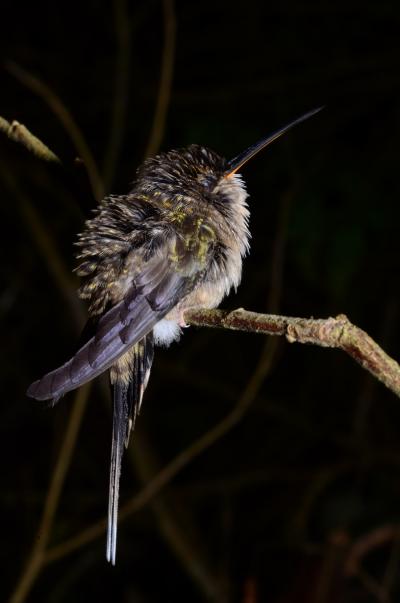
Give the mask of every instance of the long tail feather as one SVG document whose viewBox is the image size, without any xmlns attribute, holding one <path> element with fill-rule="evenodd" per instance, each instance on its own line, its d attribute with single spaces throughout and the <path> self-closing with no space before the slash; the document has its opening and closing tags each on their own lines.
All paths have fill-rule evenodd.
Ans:
<svg viewBox="0 0 400 603">
<path fill-rule="evenodd" d="M 154 355 L 153 336 L 151 332 L 133 347 L 132 374 L 129 383 L 117 380 L 113 385 L 114 400 L 113 417 L 113 425 L 111 458 L 108 515 L 107 542 L 107 560 L 115 566 L 117 537 L 118 506 L 121 465 L 124 448 L 128 445 L 130 433 L 134 426 L 136 418 L 140 410 L 144 392 L 147 385 Z"/>
<path fill-rule="evenodd" d="M 107 560 L 115 566 L 116 548 L 119 489 L 122 456 L 124 450 L 125 436 L 129 419 L 127 396 L 129 385 L 124 383 L 116 383 L 113 385 L 114 395 L 113 418 L 112 447 L 111 452 L 110 478 L 109 493 L 108 518 L 107 547 Z"/>
<path fill-rule="evenodd" d="M 154 356 L 154 343 L 153 334 L 151 331 L 147 336 L 140 341 L 134 349 L 133 364 L 133 378 L 131 384 L 132 388 L 128 400 L 130 421 L 129 419 L 128 429 L 126 436 L 125 446 L 128 447 L 130 433 L 134 428 L 135 422 L 141 408 L 144 393 L 147 386 Z"/>
</svg>

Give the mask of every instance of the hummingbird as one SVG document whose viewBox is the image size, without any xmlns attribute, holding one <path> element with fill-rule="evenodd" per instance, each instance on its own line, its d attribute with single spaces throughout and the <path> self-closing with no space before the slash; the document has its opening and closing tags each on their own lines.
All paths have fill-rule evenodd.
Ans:
<svg viewBox="0 0 400 603">
<path fill-rule="evenodd" d="M 249 213 L 245 183 L 237 171 L 259 152 L 296 125 L 320 111 L 322 106 L 305 114 L 253 145 L 230 161 L 204 146 L 193 144 L 185 148 L 166 152 L 145 160 L 138 171 L 129 194 L 106 196 L 85 225 L 85 229 L 78 237 L 77 274 L 84 279 L 78 295 L 88 301 L 92 334 L 67 362 L 30 385 L 26 394 L 38 400 L 51 400 L 52 406 L 65 394 L 108 370 L 113 393 L 113 415 L 106 554 L 107 560 L 115 566 L 116 554 L 119 486 L 122 457 L 141 407 L 144 392 L 148 382 L 154 354 L 154 346 L 168 346 L 179 338 L 185 324 L 184 313 L 187 309 L 216 308 L 233 287 L 235 291 L 241 279 L 243 258 L 249 250 Z"/>
</svg>

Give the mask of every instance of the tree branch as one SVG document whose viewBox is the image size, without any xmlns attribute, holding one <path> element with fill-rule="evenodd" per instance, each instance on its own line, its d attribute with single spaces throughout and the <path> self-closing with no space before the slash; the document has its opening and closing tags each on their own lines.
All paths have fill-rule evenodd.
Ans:
<svg viewBox="0 0 400 603">
<path fill-rule="evenodd" d="M 14 591 L 9 599 L 9 603 L 21 603 L 25 600 L 42 568 L 44 562 L 46 550 L 50 536 L 60 496 L 71 461 L 76 441 L 90 390 L 90 385 L 86 385 L 76 392 L 75 400 L 55 467 L 47 494 L 40 525 L 25 567 Z"/>
<path fill-rule="evenodd" d="M 67 132 L 86 168 L 94 197 L 99 201 L 104 197 L 104 185 L 95 159 L 83 134 L 68 109 L 54 91 L 50 87 L 37 77 L 31 74 L 14 62 L 8 61 L 6 65 L 7 69 L 14 77 L 44 100 L 62 124 Z"/>
<path fill-rule="evenodd" d="M 324 347 L 332 347 L 344 350 L 396 394 L 400 396 L 400 366 L 392 359 L 363 331 L 351 323 L 343 314 L 336 318 L 320 319 L 306 319 L 263 314 L 238 309 L 231 312 L 224 310 L 191 310 L 184 313 L 185 322 L 191 325 L 230 329 L 262 334 L 286 336 L 289 342 L 310 343 Z M 259 390 L 260 386 L 269 370 L 271 360 L 271 356 L 266 349 L 253 375 L 237 404 L 228 415 L 178 455 L 167 465 L 137 494 L 132 497 L 121 509 L 120 520 L 124 521 L 128 516 L 142 508 L 157 494 L 186 466 L 233 428 L 241 419 Z M 51 563 L 99 537 L 105 530 L 105 519 L 94 524 L 75 536 L 47 550 L 45 557 L 45 563 Z"/>
<path fill-rule="evenodd" d="M 192 325 L 235 330 L 272 335 L 285 336 L 290 343 L 306 343 L 343 350 L 400 398 L 400 367 L 398 363 L 384 352 L 374 340 L 364 331 L 351 323 L 345 315 L 341 314 L 335 318 L 319 319 L 313 319 L 297 318 L 251 312 L 243 309 L 238 309 L 231 312 L 224 310 L 191 310 L 184 313 L 185 321 Z"/>
<path fill-rule="evenodd" d="M 236 404 L 224 417 L 178 454 L 153 477 L 138 493 L 134 495 L 121 507 L 119 515 L 119 523 L 125 521 L 129 516 L 145 507 L 168 484 L 187 466 L 234 428 L 238 424 L 249 409 L 252 403 L 258 394 L 263 383 L 271 368 L 273 357 L 274 347 L 265 345 L 255 369 L 245 387 Z M 65 556 L 91 542 L 104 534 L 106 526 L 105 518 L 86 528 L 76 535 L 48 549 L 45 556 L 45 563 L 51 563 Z"/>
<path fill-rule="evenodd" d="M 50 162 L 60 163 L 59 158 L 38 138 L 23 125 L 15 120 L 10 123 L 7 120 L 0 116 L 0 131 L 4 132 L 8 137 L 9 139 L 22 145 L 30 152 L 42 160 Z"/>
</svg>

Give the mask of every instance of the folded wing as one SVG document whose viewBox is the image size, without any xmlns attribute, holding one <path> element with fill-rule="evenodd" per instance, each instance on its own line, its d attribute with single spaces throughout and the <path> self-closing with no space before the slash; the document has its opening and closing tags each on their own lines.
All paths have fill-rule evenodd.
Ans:
<svg viewBox="0 0 400 603">
<path fill-rule="evenodd" d="M 208 253 L 199 261 L 196 253 L 183 253 L 176 260 L 176 244 L 174 250 L 175 255 L 171 256 L 170 247 L 166 248 L 164 253 L 159 252 L 143 265 L 142 271 L 133 278 L 123 299 L 104 314 L 98 322 L 94 336 L 89 339 L 68 362 L 31 384 L 27 391 L 28 395 L 39 400 L 51 399 L 55 402 L 67 392 L 78 387 L 96 377 L 107 369 L 132 346 L 148 334 L 157 322 L 163 318 L 180 300 L 193 290 L 202 278 L 208 262 Z M 180 246 L 185 249 L 184 241 Z"/>
</svg>

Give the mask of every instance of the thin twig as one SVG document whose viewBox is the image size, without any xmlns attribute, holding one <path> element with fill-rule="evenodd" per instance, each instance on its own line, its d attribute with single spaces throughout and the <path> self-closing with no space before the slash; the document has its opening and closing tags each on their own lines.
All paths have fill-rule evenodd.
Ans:
<svg viewBox="0 0 400 603">
<path fill-rule="evenodd" d="M 384 589 L 375 578 L 368 573 L 362 569 L 358 569 L 357 576 L 363 586 L 367 592 L 373 596 L 379 603 L 390 603 L 387 599 L 387 594 Z"/>
<path fill-rule="evenodd" d="M 332 592 L 335 586 L 338 582 L 338 577 L 342 574 L 343 558 L 349 545 L 349 537 L 345 530 L 337 529 L 329 537 L 321 562 L 320 569 L 316 577 L 312 599 L 312 603 L 326 603 L 333 600 Z"/>
<path fill-rule="evenodd" d="M 395 524 L 389 524 L 380 526 L 358 538 L 352 545 L 349 551 L 345 565 L 345 573 L 350 576 L 357 574 L 361 566 L 362 561 L 370 552 L 375 550 L 392 542 L 400 539 L 400 526 Z"/>
<path fill-rule="evenodd" d="M 224 310 L 190 310 L 185 313 L 185 321 L 192 325 L 237 330 L 261 334 L 285 336 L 290 343 L 306 343 L 343 350 L 391 390 L 400 398 L 400 367 L 398 363 L 384 352 L 374 340 L 364 331 L 351 323 L 345 315 L 341 314 L 335 318 L 319 319 L 310 319 L 289 317 L 269 314 L 261 314 L 240 309 L 231 312 Z"/>
<path fill-rule="evenodd" d="M 194 522 L 188 521 L 188 514 L 179 508 L 179 501 L 168 491 L 166 496 L 160 495 L 153 499 L 151 506 L 158 522 L 160 532 L 187 574 L 194 582 L 207 601 L 216 601 L 220 603 L 224 601 L 222 587 L 216 575 L 215 568 L 204 556 L 204 547 L 200 546 L 201 542 L 201 537 Z M 141 429 L 135 436 L 134 444 L 129 447 L 129 456 L 142 482 L 147 484 L 155 474 L 159 464 L 155 457 L 155 447 L 144 438 Z"/>
<path fill-rule="evenodd" d="M 106 192 L 111 188 L 117 161 L 123 138 L 128 98 L 131 50 L 131 24 L 127 9 L 127 4 L 126 0 L 114 0 L 116 38 L 118 46 L 115 69 L 115 87 L 113 111 L 111 123 L 110 136 L 107 153 L 104 163 L 104 178 Z"/>
<path fill-rule="evenodd" d="M 47 494 L 42 517 L 32 550 L 17 586 L 8 603 L 20 603 L 25 600 L 42 567 L 45 556 L 45 552 L 49 539 L 59 499 L 71 459 L 90 389 L 90 385 L 87 385 L 77 391 L 60 451 Z"/>
<path fill-rule="evenodd" d="M 93 193 L 96 199 L 99 200 L 104 196 L 104 186 L 94 157 L 80 129 L 69 111 L 62 101 L 51 88 L 37 77 L 32 75 L 14 62 L 7 62 L 6 66 L 9 72 L 23 84 L 43 99 L 51 109 L 61 122 L 76 148 L 77 152 L 82 160 L 87 170 Z"/>
<path fill-rule="evenodd" d="M 151 132 L 145 152 L 145 158 L 156 154 L 161 144 L 164 133 L 167 113 L 169 105 L 171 93 L 175 52 L 176 24 L 174 5 L 174 0 L 163 0 L 164 18 L 164 42 L 160 80 L 157 102 Z"/>
<path fill-rule="evenodd" d="M 42 570 L 44 559 L 44 553 L 51 535 L 51 530 L 63 483 L 69 467 L 79 428 L 91 386 L 87 386 L 76 393 L 75 402 L 57 460 L 56 467 L 49 486 L 40 527 L 28 560 L 12 595 L 9 603 L 20 603 L 25 600 L 34 583 Z M 3 169 L 2 176 L 18 200 L 21 213 L 31 234 L 59 289 L 73 309 L 77 325 L 81 326 L 83 319 L 83 309 L 74 292 L 73 281 L 59 254 L 55 243 L 49 234 L 36 210 L 15 179 L 7 170 Z"/>
<path fill-rule="evenodd" d="M 22 124 L 14 120 L 11 124 L 0 115 L 0 131 L 3 131 L 7 135 L 9 139 L 20 144 L 40 159 L 46 161 L 51 162 L 60 163 L 59 158 L 38 138 Z"/>
<path fill-rule="evenodd" d="M 73 313 L 78 329 L 84 324 L 85 316 L 82 302 L 77 298 L 73 279 L 60 256 L 55 241 L 46 228 L 39 214 L 27 195 L 25 194 L 17 180 L 7 169 L 1 169 L 1 173 L 4 180 L 9 188 L 15 196 L 19 203 L 18 207 L 22 217 L 40 253 L 58 288 L 68 303 Z"/>
<path fill-rule="evenodd" d="M 397 579 L 398 575 L 399 564 L 400 558 L 400 543 L 398 538 L 394 540 L 392 545 L 390 554 L 386 568 L 384 574 L 382 584 L 383 589 L 386 594 L 387 601 L 389 601 L 391 592 Z"/>
</svg>

